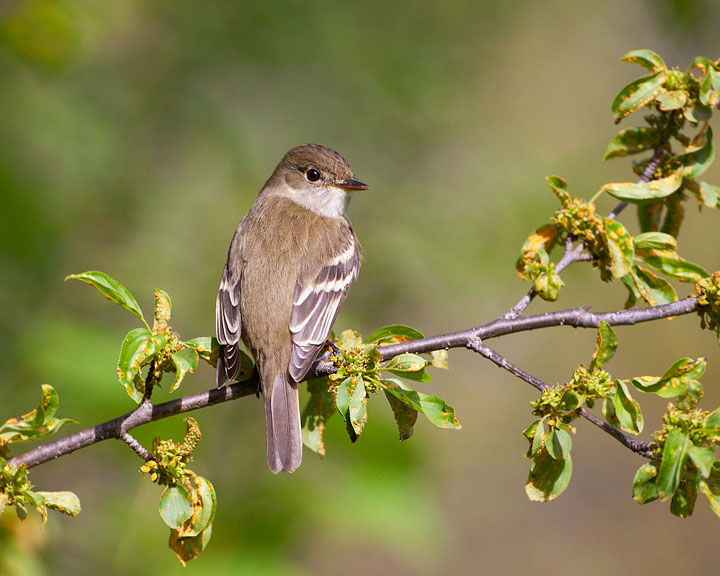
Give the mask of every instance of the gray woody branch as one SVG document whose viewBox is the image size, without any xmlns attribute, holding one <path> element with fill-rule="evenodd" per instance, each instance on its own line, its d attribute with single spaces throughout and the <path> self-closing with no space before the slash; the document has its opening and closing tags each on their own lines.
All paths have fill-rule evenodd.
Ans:
<svg viewBox="0 0 720 576">
<path fill-rule="evenodd" d="M 601 313 L 591 313 L 588 308 L 580 308 L 512 319 L 502 317 L 472 329 L 385 346 L 379 348 L 384 360 L 408 352 L 418 353 L 436 350 L 463 347 L 475 350 L 485 340 L 514 333 L 555 326 L 569 326 L 587 328 L 595 328 L 604 320 L 612 325 L 628 325 L 692 313 L 697 310 L 697 299 L 687 298 L 674 303 L 640 309 L 632 309 Z M 8 461 L 13 465 L 25 464 L 29 468 L 57 458 L 101 441 L 113 438 L 125 441 L 129 430 L 150 422 L 254 394 L 258 392 L 258 379 L 254 377 L 247 381 L 186 396 L 156 405 L 146 400 L 136 409 L 122 416 L 38 447 Z M 634 441 L 585 410 L 582 415 L 635 451 L 642 454 L 642 450 L 631 448 Z M 329 375 L 336 370 L 330 362 L 319 362 L 313 368 L 312 377 Z M 489 358 L 505 369 L 512 365 L 504 358 L 500 364 L 488 354 Z M 542 381 L 535 379 L 534 386 L 538 387 L 538 382 L 546 387 Z"/>
</svg>

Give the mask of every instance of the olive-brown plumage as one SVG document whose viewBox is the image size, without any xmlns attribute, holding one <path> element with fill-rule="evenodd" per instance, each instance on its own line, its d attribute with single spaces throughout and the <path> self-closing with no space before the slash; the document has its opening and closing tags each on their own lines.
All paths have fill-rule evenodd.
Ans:
<svg viewBox="0 0 720 576">
<path fill-rule="evenodd" d="M 304 377 L 326 341 L 349 289 L 359 270 L 359 245 L 345 212 L 351 191 L 368 187 L 355 179 L 346 161 L 333 150 L 317 145 L 304 145 L 292 149 L 284 156 L 259 194 L 253 206 L 238 227 L 231 243 L 218 295 L 216 311 L 216 328 L 221 350 L 217 374 L 218 387 L 235 379 L 238 372 L 238 344 L 241 338 L 254 355 L 261 379 L 265 408 L 268 464 L 273 472 L 294 471 L 302 461 L 302 443 L 297 385 Z"/>
</svg>

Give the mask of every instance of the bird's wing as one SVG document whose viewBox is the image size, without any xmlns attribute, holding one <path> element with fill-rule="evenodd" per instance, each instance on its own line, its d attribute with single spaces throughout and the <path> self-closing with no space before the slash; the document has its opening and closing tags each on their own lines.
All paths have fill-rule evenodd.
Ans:
<svg viewBox="0 0 720 576">
<path fill-rule="evenodd" d="M 328 337 L 352 282 L 357 278 L 359 267 L 359 248 L 352 232 L 336 255 L 313 277 L 298 280 L 295 288 L 289 325 L 293 344 L 289 372 L 294 381 L 299 382 L 303 379 Z"/>
<path fill-rule="evenodd" d="M 241 336 L 240 291 L 241 278 L 239 273 L 233 275 L 226 264 L 223 274 L 216 303 L 216 329 L 217 339 L 220 346 L 220 355 L 218 359 L 216 379 L 218 388 L 227 381 L 231 382 L 238 376 L 240 365 L 240 357 L 238 345 Z"/>
</svg>

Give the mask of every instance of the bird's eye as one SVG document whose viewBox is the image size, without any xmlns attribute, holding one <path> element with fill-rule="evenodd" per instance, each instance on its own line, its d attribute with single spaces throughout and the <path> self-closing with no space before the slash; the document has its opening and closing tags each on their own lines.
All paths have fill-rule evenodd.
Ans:
<svg viewBox="0 0 720 576">
<path fill-rule="evenodd" d="M 312 168 L 311 168 L 306 171 L 305 176 L 308 181 L 313 182 L 317 182 L 320 178 L 320 174 L 316 169 Z"/>
</svg>

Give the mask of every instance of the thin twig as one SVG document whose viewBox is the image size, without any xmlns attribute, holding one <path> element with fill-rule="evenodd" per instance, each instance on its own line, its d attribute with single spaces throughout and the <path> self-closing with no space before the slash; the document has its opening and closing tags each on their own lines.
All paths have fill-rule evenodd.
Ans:
<svg viewBox="0 0 720 576">
<path fill-rule="evenodd" d="M 632 438 L 623 433 L 589 411 L 583 407 L 579 408 L 579 414 L 584 418 L 607 433 L 611 435 L 628 448 L 634 452 L 648 459 L 653 458 L 653 451 L 655 444 L 651 442 L 641 441 Z"/>
<path fill-rule="evenodd" d="M 591 412 L 582 407 L 577 410 L 579 415 L 610 435 L 632 451 L 648 459 L 652 458 L 654 443 L 635 440 L 596 416 Z M 550 387 L 547 383 L 529 374 L 513 364 L 503 356 L 485 345 L 479 339 L 468 344 L 468 348 L 480 354 L 502 368 L 541 391 Z"/>
<path fill-rule="evenodd" d="M 139 456 L 146 461 L 150 460 L 152 457 L 148 451 L 132 436 L 127 432 L 121 433 L 119 438 L 124 442 Z"/>
<path fill-rule="evenodd" d="M 512 374 L 528 383 L 540 391 L 542 391 L 550 387 L 547 383 L 533 376 L 514 365 L 503 356 L 487 346 L 479 339 L 475 339 L 466 346 L 477 353 L 490 360 L 498 366 L 506 370 Z"/>
</svg>

